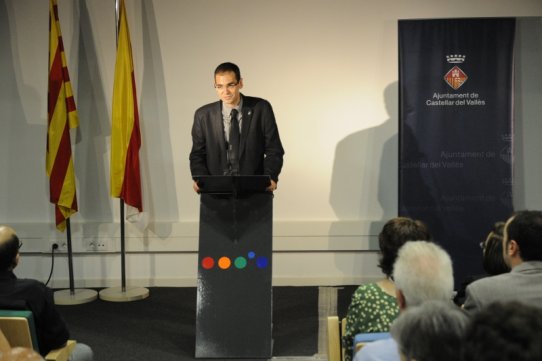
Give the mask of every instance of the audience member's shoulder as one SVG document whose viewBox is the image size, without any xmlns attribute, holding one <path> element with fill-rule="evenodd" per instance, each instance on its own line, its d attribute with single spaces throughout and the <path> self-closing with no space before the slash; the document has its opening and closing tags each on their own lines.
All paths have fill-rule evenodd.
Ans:
<svg viewBox="0 0 542 361">
<path fill-rule="evenodd" d="M 397 348 L 397 343 L 391 337 L 381 340 L 379 340 L 368 343 L 358 352 L 356 353 L 354 361 L 399 361 L 400 357 Z"/>
<path fill-rule="evenodd" d="M 358 300 L 366 298 L 368 294 L 370 294 L 374 293 L 374 289 L 375 285 L 374 283 L 365 283 L 367 284 L 362 284 L 358 286 L 358 287 L 353 294 L 352 297 L 353 300 Z"/>
<path fill-rule="evenodd" d="M 485 277 L 474 281 L 466 287 L 471 290 L 476 289 L 480 290 L 481 289 L 490 289 L 503 283 L 507 281 L 510 277 L 510 273 L 506 273 L 498 275 Z"/>
<path fill-rule="evenodd" d="M 47 292 L 49 289 L 45 284 L 37 280 L 33 279 L 18 279 L 18 287 L 21 289 L 31 290 L 35 292 Z"/>
<path fill-rule="evenodd" d="M 44 288 L 46 287 L 44 283 L 35 279 L 19 278 L 18 280 L 20 285 L 25 285 L 31 287 L 35 287 Z"/>
<path fill-rule="evenodd" d="M 370 290 L 374 290 L 377 286 L 376 283 L 365 283 L 358 286 L 357 291 L 364 292 L 366 292 Z"/>
</svg>

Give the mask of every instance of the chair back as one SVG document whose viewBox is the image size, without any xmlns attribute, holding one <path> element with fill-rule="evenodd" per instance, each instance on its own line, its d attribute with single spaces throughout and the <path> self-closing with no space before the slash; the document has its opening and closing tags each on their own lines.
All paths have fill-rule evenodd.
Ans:
<svg viewBox="0 0 542 361">
<path fill-rule="evenodd" d="M 341 352 L 342 354 L 342 349 L 340 340 L 341 336 L 340 329 L 340 322 L 338 316 L 328 316 L 327 321 L 327 336 L 328 341 L 327 346 L 328 361 L 341 361 L 342 359 Z"/>
<path fill-rule="evenodd" d="M 11 347 L 8 342 L 1 329 L 0 330 L 0 355 L 4 353 L 8 353 L 11 349 Z"/>
<path fill-rule="evenodd" d="M 328 350 L 327 348 L 328 361 L 341 361 L 345 359 L 345 352 L 348 352 L 342 345 L 342 337 L 346 331 L 346 319 L 339 320 L 338 316 L 327 316 L 327 338 L 328 342 L 327 344 Z"/>
<path fill-rule="evenodd" d="M 33 349 L 37 352 L 39 352 L 39 346 L 38 344 L 33 315 L 31 311 L 23 310 L 0 310 L 0 328 L 5 336 L 11 347 L 24 347 Z"/>
</svg>

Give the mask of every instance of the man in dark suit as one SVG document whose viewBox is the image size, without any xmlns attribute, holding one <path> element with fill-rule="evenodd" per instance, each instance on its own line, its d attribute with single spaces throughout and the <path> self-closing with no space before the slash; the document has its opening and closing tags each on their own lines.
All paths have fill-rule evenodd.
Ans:
<svg viewBox="0 0 542 361">
<path fill-rule="evenodd" d="M 279 175 L 283 164 L 284 151 L 281 142 L 273 111 L 269 102 L 260 98 L 245 96 L 240 93 L 243 83 L 239 68 L 234 63 L 223 63 L 217 67 L 214 74 L 215 85 L 219 101 L 202 106 L 195 113 L 192 134 L 193 144 L 189 159 L 192 176 L 209 175 L 269 175 L 272 181 L 267 190 L 272 191 L 276 189 Z M 198 184 L 194 181 L 194 191 L 199 192 Z"/>
<path fill-rule="evenodd" d="M 467 287 L 464 308 L 469 311 L 478 310 L 495 301 L 505 302 L 516 301 L 533 304 L 538 306 L 542 305 L 542 211 L 520 211 L 510 218 L 505 225 L 503 244 L 504 258 L 511 271 L 507 273 L 481 279 L 472 283 Z"/>
</svg>

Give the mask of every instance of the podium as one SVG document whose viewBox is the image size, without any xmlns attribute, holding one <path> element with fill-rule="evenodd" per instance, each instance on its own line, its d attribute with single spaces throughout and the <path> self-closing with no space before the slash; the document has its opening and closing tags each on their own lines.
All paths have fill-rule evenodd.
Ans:
<svg viewBox="0 0 542 361">
<path fill-rule="evenodd" d="M 273 193 L 265 191 L 270 182 L 269 176 L 196 176 L 201 193 L 199 240 L 195 358 L 232 358 L 269 359 L 272 355 L 272 206 Z"/>
</svg>

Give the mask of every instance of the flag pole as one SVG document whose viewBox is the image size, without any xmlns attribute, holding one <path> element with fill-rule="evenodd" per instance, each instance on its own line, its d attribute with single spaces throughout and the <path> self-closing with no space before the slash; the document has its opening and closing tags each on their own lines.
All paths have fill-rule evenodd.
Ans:
<svg viewBox="0 0 542 361">
<path fill-rule="evenodd" d="M 125 260 L 125 214 L 124 209 L 125 211 L 124 201 L 121 197 L 120 200 L 120 207 L 121 225 L 120 223 L 121 229 L 121 282 L 122 292 L 126 292 L 126 283 Z"/>
<path fill-rule="evenodd" d="M 144 299 L 149 296 L 149 289 L 142 287 L 126 287 L 125 242 L 125 203 L 122 197 L 119 197 L 120 201 L 120 222 L 121 264 L 121 287 L 112 287 L 101 290 L 99 294 L 101 300 L 113 302 L 129 302 Z M 116 40 L 117 48 L 118 50 L 120 18 L 120 4 L 119 0 L 115 0 L 115 10 Z"/>
<path fill-rule="evenodd" d="M 68 253 L 69 283 L 69 289 L 54 292 L 54 298 L 55 304 L 70 305 L 81 304 L 91 302 L 97 298 L 97 292 L 93 290 L 74 288 L 73 258 L 72 251 L 70 218 L 77 210 L 76 191 L 69 129 L 79 125 L 65 58 L 58 14 L 56 0 L 49 0 L 49 68 L 48 91 L 48 104 L 47 108 L 48 116 L 46 163 L 47 174 L 50 179 L 50 201 L 55 204 L 55 215 L 57 229 L 66 230 Z M 62 151 L 55 152 L 50 149 L 55 148 L 49 144 L 51 134 L 62 129 L 63 135 L 60 140 L 64 146 Z M 69 163 L 63 167 L 56 162 L 57 156 L 69 158 Z M 67 208 L 65 199 L 69 199 L 71 195 L 71 203 Z M 62 179 L 62 185 L 58 184 L 58 179 Z M 57 88 L 58 84 L 62 84 L 61 89 Z M 64 197 L 64 203 L 58 201 Z"/>
<path fill-rule="evenodd" d="M 66 235 L 68 255 L 69 284 L 69 289 L 65 290 L 61 290 L 54 292 L 54 302 L 58 305 L 75 305 L 82 304 L 94 301 L 98 296 L 97 291 L 90 289 L 75 289 L 74 284 L 73 261 L 72 250 L 70 217 L 65 220 L 66 224 Z"/>
<path fill-rule="evenodd" d="M 73 266 L 72 253 L 71 234 L 71 230 L 70 219 L 70 218 L 66 219 L 66 236 L 67 240 L 68 256 L 69 281 L 70 289 L 70 295 L 74 295 L 75 294 L 74 283 Z"/>
</svg>

